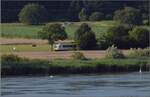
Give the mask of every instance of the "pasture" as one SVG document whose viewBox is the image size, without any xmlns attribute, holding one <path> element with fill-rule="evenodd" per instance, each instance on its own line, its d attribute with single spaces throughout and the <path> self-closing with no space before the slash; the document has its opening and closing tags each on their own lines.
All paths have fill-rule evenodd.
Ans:
<svg viewBox="0 0 150 97">
<path fill-rule="evenodd" d="M 0 45 L 1 51 L 1 53 L 7 53 L 20 52 L 35 52 L 46 51 L 50 51 L 50 45 L 46 44 L 39 45 L 35 45 L 37 46 L 35 47 L 30 44 L 26 45 L 25 44 L 19 45 L 15 45 L 11 44 L 13 45 Z M 14 49 L 15 47 L 15 51 Z"/>
<path fill-rule="evenodd" d="M 26 25 L 19 23 L 2 23 L 1 26 L 1 37 L 14 38 L 32 38 L 36 39 L 39 38 L 37 33 L 42 29 L 44 25 Z M 110 27 L 118 24 L 118 22 L 112 21 L 101 21 L 99 22 L 65 22 L 67 23 L 63 22 L 51 22 L 54 23 L 59 23 L 64 24 L 66 32 L 67 32 L 69 40 L 70 38 L 71 40 L 74 36 L 74 33 L 77 29 L 82 23 L 86 23 L 89 24 L 89 25 L 95 33 L 97 37 L 102 33 L 108 31 L 106 30 Z"/>
</svg>

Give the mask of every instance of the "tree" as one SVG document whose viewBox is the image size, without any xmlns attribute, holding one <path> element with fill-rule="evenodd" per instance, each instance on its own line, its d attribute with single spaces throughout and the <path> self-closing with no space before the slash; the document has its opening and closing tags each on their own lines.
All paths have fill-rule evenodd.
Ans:
<svg viewBox="0 0 150 97">
<path fill-rule="evenodd" d="M 112 45 L 114 45 L 118 47 L 119 48 L 128 48 L 130 45 L 128 34 L 128 32 L 131 28 L 129 26 L 123 25 L 117 25 L 119 26 L 114 26 L 109 28 L 107 32 L 102 35 L 99 39 L 99 44 L 103 50 L 104 49 L 105 49 Z"/>
<path fill-rule="evenodd" d="M 93 12 L 89 18 L 90 21 L 99 21 L 104 19 L 104 14 L 100 12 Z"/>
<path fill-rule="evenodd" d="M 48 19 L 47 10 L 43 7 L 45 6 L 40 6 L 42 5 L 31 3 L 33 4 L 28 4 L 24 6 L 24 8 L 20 11 L 19 16 L 20 23 L 21 22 L 29 25 L 33 25 L 31 24 L 35 25 L 40 24 L 47 21 Z"/>
<path fill-rule="evenodd" d="M 75 33 L 75 36 L 74 34 L 75 37 L 74 36 L 75 41 L 76 42 L 79 49 L 87 50 L 88 49 L 95 49 L 97 45 L 96 42 L 95 34 L 94 33 L 91 29 L 87 24 L 84 23 L 82 24 L 81 25 L 77 30 Z"/>
<path fill-rule="evenodd" d="M 84 21 L 88 20 L 88 16 L 85 8 L 81 8 L 83 9 L 79 12 L 79 17 L 80 21 Z"/>
<path fill-rule="evenodd" d="M 115 11 L 114 20 L 117 20 L 121 22 L 122 23 L 133 25 L 138 25 L 142 24 L 142 13 L 141 15 L 140 10 L 130 7 L 125 7 L 124 9 Z"/>
<path fill-rule="evenodd" d="M 42 31 L 41 31 L 37 34 L 39 34 L 39 38 L 40 37 L 43 39 L 47 39 L 48 40 L 50 45 L 51 45 L 51 50 L 53 50 L 53 45 L 55 41 L 59 40 L 63 40 L 67 38 L 67 33 L 65 31 L 64 26 L 63 28 L 61 24 L 47 24 L 47 25 L 43 27 Z"/>
<path fill-rule="evenodd" d="M 129 36 L 131 40 L 133 40 L 135 46 L 138 47 L 142 47 L 143 48 L 149 46 L 149 37 L 150 33 L 149 30 L 148 30 L 145 28 L 140 27 L 136 27 L 131 31 L 129 31 Z"/>
</svg>

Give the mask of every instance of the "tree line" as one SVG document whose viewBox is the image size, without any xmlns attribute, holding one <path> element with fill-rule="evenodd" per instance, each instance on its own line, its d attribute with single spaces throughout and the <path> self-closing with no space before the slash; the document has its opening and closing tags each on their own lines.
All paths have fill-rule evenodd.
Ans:
<svg viewBox="0 0 150 97">
<path fill-rule="evenodd" d="M 72 0 L 62 1 L 58 0 L 50 1 L 6 1 L 2 0 L 2 5 L 1 12 L 2 10 L 2 15 L 1 20 L 2 18 L 2 22 L 16 22 L 20 19 L 18 19 L 18 15 L 22 8 L 26 5 L 30 3 L 40 4 L 38 5 L 44 6 L 47 11 L 48 17 L 49 18 L 48 21 L 79 21 L 79 15 L 78 17 L 79 11 L 80 13 L 83 8 L 85 10 L 88 17 L 90 17 L 93 13 L 94 12 L 100 12 L 103 14 L 103 18 L 106 19 L 112 19 L 113 17 L 114 12 L 117 10 L 122 9 L 125 7 L 132 7 L 140 10 L 141 13 L 143 18 L 146 19 L 148 18 L 149 0 L 133 1 L 109 1 L 93 0 L 95 1 L 89 0 Z"/>
<path fill-rule="evenodd" d="M 107 32 L 102 34 L 98 39 L 96 39 L 95 34 L 92 30 L 90 26 L 88 24 L 85 23 L 81 24 L 79 28 L 75 31 L 74 36 L 74 40 L 77 46 L 77 49 L 84 50 L 104 49 L 106 49 L 113 45 L 121 49 L 138 48 L 144 48 L 149 46 L 149 30 L 148 30 L 145 28 L 136 26 L 132 26 L 132 27 L 128 25 L 123 24 L 115 26 L 109 28 Z M 50 45 L 51 45 L 51 50 L 52 50 L 54 42 L 58 40 L 62 40 L 67 39 L 67 34 L 64 27 L 60 24 L 48 24 L 44 27 L 43 27 L 42 31 L 40 31 L 38 32 L 40 37 L 43 39 L 47 39 L 48 40 Z"/>
</svg>

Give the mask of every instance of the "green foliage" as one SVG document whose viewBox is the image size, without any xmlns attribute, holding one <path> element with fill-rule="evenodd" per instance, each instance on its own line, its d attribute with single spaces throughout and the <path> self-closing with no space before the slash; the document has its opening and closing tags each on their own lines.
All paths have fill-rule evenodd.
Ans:
<svg viewBox="0 0 150 97">
<path fill-rule="evenodd" d="M 40 31 L 43 27 L 45 25 L 24 25 L 20 23 L 2 23 L 1 26 L 2 32 L 1 30 L 1 35 L 2 37 L 17 38 L 15 37 L 20 38 L 41 38 L 38 35 L 38 31 Z M 105 33 L 109 27 L 114 26 L 112 25 L 116 25 L 119 23 L 115 21 L 101 21 L 99 22 L 89 22 L 89 24 L 92 28 L 92 29 L 95 33 L 97 37 L 103 33 Z M 73 39 L 74 35 L 74 33 L 82 23 L 83 22 L 72 22 L 70 25 L 66 25 L 65 28 L 66 31 L 69 39 Z M 54 22 L 50 23 L 53 24 L 54 24 Z M 62 23 L 64 22 L 59 22 Z"/>
<path fill-rule="evenodd" d="M 142 24 L 142 16 L 140 10 L 139 10 L 135 8 L 129 7 L 125 7 L 124 9 L 115 11 L 114 15 L 114 19 L 120 21 L 122 23 L 133 25 L 138 25 Z"/>
<path fill-rule="evenodd" d="M 149 20 L 143 20 L 143 24 L 145 25 L 149 25 L 150 20 L 149 22 Z"/>
<path fill-rule="evenodd" d="M 55 60 L 49 61 L 45 60 L 33 59 L 32 60 L 20 58 L 21 61 L 11 60 L 8 61 L 9 57 L 9 55 L 6 57 L 1 59 L 2 63 L 1 64 L 1 74 L 2 76 L 13 75 L 43 75 L 56 74 L 60 74 L 67 73 L 65 74 L 78 73 L 76 74 L 83 73 L 91 73 L 110 72 L 121 72 L 134 71 L 138 71 L 141 66 L 143 71 L 149 70 L 149 65 L 145 65 L 148 64 L 148 60 L 146 60 L 140 59 L 142 60 L 136 59 L 112 59 L 92 60 Z"/>
<path fill-rule="evenodd" d="M 75 52 L 72 54 L 72 58 L 76 60 L 85 60 L 86 58 L 83 53 L 79 52 Z"/>
<path fill-rule="evenodd" d="M 144 57 L 147 58 L 145 57 L 150 58 L 150 48 L 141 49 L 139 48 L 137 49 L 130 49 L 128 57 L 133 58 L 140 58 Z"/>
<path fill-rule="evenodd" d="M 85 8 L 81 8 L 83 9 L 79 12 L 79 20 L 82 21 L 87 21 L 88 20 L 88 16 Z"/>
<path fill-rule="evenodd" d="M 47 24 L 47 25 L 43 27 L 42 31 L 38 32 L 39 33 L 39 37 L 43 38 L 41 39 L 46 39 L 50 42 L 48 43 L 51 44 L 51 51 L 53 47 L 54 46 L 52 46 L 54 42 L 55 41 L 59 40 L 63 40 L 67 38 L 67 34 L 64 27 L 63 28 L 61 24 Z"/>
<path fill-rule="evenodd" d="M 93 12 L 89 18 L 90 21 L 99 21 L 104 19 L 104 14 L 100 12 Z"/>
<path fill-rule="evenodd" d="M 107 49 L 106 52 L 106 58 L 110 58 L 114 59 L 121 58 L 125 58 L 124 54 L 119 50 L 116 48 L 118 47 L 116 47 L 113 45 Z"/>
<path fill-rule="evenodd" d="M 9 54 L 11 55 L 2 55 L 1 58 L 3 64 L 3 60 L 7 61 L 8 62 L 12 62 L 13 61 L 14 62 L 21 61 L 21 58 L 16 55 L 15 55 Z"/>
<path fill-rule="evenodd" d="M 126 25 L 118 25 L 116 26 L 110 27 L 107 31 L 106 33 L 102 34 L 99 38 L 99 40 L 98 40 L 101 47 L 102 48 L 104 48 L 105 49 L 114 44 L 115 45 L 120 48 L 124 48 L 129 47 L 129 42 L 130 44 L 129 40 L 130 42 L 128 35 L 128 31 L 132 28 Z"/>
<path fill-rule="evenodd" d="M 97 46 L 96 42 L 96 38 L 94 33 L 91 29 L 87 24 L 84 23 L 82 24 L 81 25 L 77 30 L 78 31 L 76 31 L 74 36 L 76 36 L 74 38 L 76 43 L 77 43 L 78 48 L 81 49 L 87 50 L 88 49 L 92 49 L 96 48 L 96 44 Z"/>
<path fill-rule="evenodd" d="M 141 48 L 149 46 L 149 37 L 150 33 L 149 30 L 148 30 L 145 28 L 139 27 L 135 27 L 135 29 L 134 27 L 132 31 L 129 31 L 129 36 L 133 41 L 134 44 L 132 45 L 135 45 L 137 47 L 143 47 Z"/>
<path fill-rule="evenodd" d="M 29 25 L 33 25 L 31 24 L 35 25 L 40 24 L 47 21 L 48 19 L 48 17 L 46 9 L 45 10 L 44 6 L 40 6 L 42 5 L 31 3 L 33 4 L 28 4 L 24 6 L 24 7 L 20 12 L 18 16 L 19 16 L 20 23 L 21 22 Z"/>
</svg>

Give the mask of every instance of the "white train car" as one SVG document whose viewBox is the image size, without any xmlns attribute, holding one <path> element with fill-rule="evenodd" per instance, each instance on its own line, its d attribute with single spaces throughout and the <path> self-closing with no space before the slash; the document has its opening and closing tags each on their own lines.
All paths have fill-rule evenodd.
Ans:
<svg viewBox="0 0 150 97">
<path fill-rule="evenodd" d="M 56 51 L 60 51 L 71 50 L 75 50 L 76 48 L 76 46 L 74 42 L 70 41 L 56 41 L 53 47 L 54 50 Z"/>
</svg>

